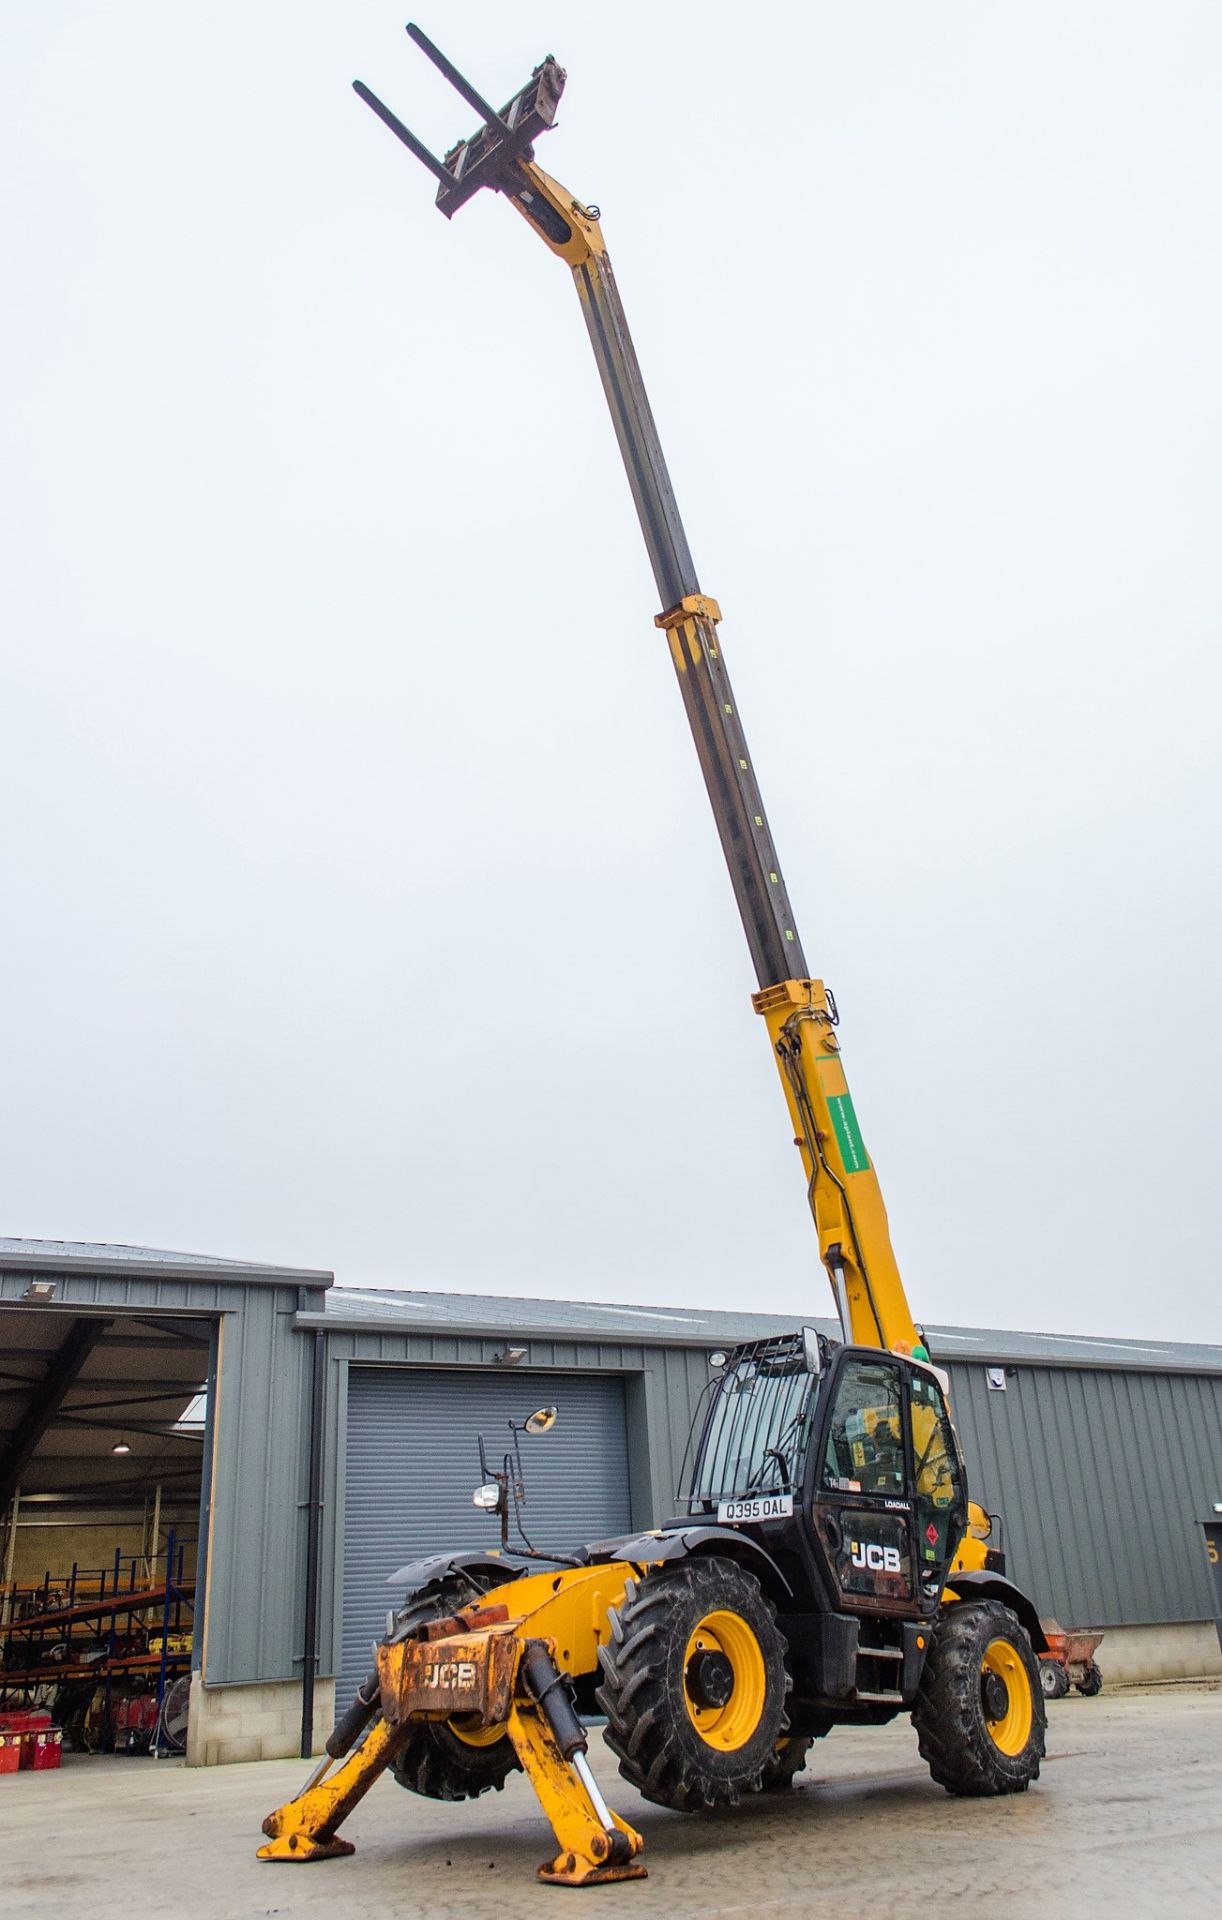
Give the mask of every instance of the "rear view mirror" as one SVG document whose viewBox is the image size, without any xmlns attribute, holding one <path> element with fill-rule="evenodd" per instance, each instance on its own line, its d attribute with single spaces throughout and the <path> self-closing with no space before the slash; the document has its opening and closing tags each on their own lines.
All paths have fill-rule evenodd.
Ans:
<svg viewBox="0 0 1222 1920">
<path fill-rule="evenodd" d="M 536 1435 L 545 1434 L 551 1430 L 558 1418 L 558 1410 L 554 1405 L 537 1410 L 528 1417 L 524 1424 L 524 1430 L 527 1434 Z"/>
</svg>

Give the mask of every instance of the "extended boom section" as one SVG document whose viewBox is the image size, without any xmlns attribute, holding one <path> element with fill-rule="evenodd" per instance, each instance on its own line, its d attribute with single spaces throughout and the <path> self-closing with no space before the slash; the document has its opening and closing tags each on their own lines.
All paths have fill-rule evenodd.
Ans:
<svg viewBox="0 0 1222 1920">
<path fill-rule="evenodd" d="M 448 218 L 482 186 L 503 194 L 547 247 L 571 269 L 662 605 L 657 621 L 667 640 L 758 982 L 754 1005 L 767 1023 L 806 1177 L 808 1196 L 846 1340 L 888 1348 L 917 1340 L 892 1246 L 881 1191 L 858 1125 L 834 1028 L 835 1013 L 821 981 L 811 980 L 721 645 L 719 604 L 701 590 L 596 209 L 583 203 L 536 165 L 532 140 L 553 125 L 566 74 L 550 56 L 536 68 L 527 85 L 497 112 L 417 27 L 411 24 L 407 33 L 485 122 L 478 132 L 437 159 L 362 82 L 355 90 L 439 181 L 436 204 Z"/>
</svg>

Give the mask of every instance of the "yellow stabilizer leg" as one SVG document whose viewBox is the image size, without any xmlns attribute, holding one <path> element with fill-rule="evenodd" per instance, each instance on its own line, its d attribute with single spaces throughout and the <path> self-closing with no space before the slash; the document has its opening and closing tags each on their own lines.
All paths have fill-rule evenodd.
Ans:
<svg viewBox="0 0 1222 1920">
<path fill-rule="evenodd" d="M 538 1867 L 538 1878 L 553 1884 L 579 1886 L 646 1877 L 646 1868 L 634 1860 L 643 1848 L 642 1836 L 612 1812 L 613 1831 L 608 1833 L 582 1780 L 564 1757 L 546 1720 L 534 1705 L 516 1700 L 507 1723 L 509 1736 L 550 1823 L 559 1848 L 558 1856 Z"/>
<path fill-rule="evenodd" d="M 410 1722 L 394 1726 L 379 1718 L 361 1746 L 335 1772 L 320 1778 L 317 1771 L 300 1795 L 268 1815 L 262 1827 L 270 1842 L 257 1850 L 262 1860 L 302 1862 L 351 1854 L 355 1850 L 352 1843 L 338 1838 L 335 1831 L 375 1779 L 391 1763 L 411 1732 Z"/>
</svg>

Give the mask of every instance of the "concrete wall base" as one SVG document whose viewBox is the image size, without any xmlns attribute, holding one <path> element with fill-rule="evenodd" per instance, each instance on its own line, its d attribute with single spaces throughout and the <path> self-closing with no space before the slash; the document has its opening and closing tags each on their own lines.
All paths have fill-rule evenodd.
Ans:
<svg viewBox="0 0 1222 1920">
<path fill-rule="evenodd" d="M 1213 1621 L 1106 1627 L 1097 1660 L 1107 1685 L 1148 1681 L 1222 1677 L 1222 1653 Z"/>
<path fill-rule="evenodd" d="M 300 1681 L 269 1682 L 213 1687 L 204 1685 L 198 1672 L 192 1675 L 189 1709 L 187 1765 L 203 1766 L 296 1756 L 300 1752 L 302 1689 Z M 319 1678 L 315 1687 L 313 1754 L 321 1754 L 334 1722 L 335 1680 Z"/>
</svg>

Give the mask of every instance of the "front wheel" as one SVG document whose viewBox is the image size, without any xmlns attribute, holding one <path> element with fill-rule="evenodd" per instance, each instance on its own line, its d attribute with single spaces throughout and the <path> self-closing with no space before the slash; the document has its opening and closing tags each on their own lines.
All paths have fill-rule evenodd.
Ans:
<svg viewBox="0 0 1222 1920">
<path fill-rule="evenodd" d="M 603 1678 L 596 1700 L 608 1719 L 604 1739 L 618 1758 L 621 1774 L 650 1801 L 682 1811 L 735 1805 L 743 1793 L 758 1792 L 791 1766 L 790 1779 L 805 1757 L 805 1741 L 787 1742 L 785 1646 L 772 1604 L 753 1575 L 729 1560 L 711 1556 L 692 1558 L 627 1584 L 623 1605 L 610 1613 L 611 1639 L 599 1652 Z"/>
<path fill-rule="evenodd" d="M 1078 1690 L 1084 1697 L 1095 1697 L 1101 1692 L 1103 1685 L 1103 1675 L 1097 1664 L 1091 1661 L 1083 1678 L 1077 1685 Z"/>
<path fill-rule="evenodd" d="M 954 1795 L 983 1796 L 1024 1791 L 1038 1776 L 1045 1749 L 1046 1711 L 1038 1663 L 1028 1637 L 1014 1613 L 997 1601 L 953 1605 L 937 1622 L 912 1715 L 920 1750 L 934 1779 Z"/>
</svg>

